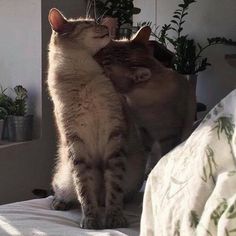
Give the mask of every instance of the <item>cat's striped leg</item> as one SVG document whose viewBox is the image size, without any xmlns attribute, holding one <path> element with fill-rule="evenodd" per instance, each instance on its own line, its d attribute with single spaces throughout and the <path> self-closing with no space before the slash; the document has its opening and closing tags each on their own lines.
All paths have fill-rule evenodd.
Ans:
<svg viewBox="0 0 236 236">
<path fill-rule="evenodd" d="M 115 154 L 110 156 L 106 161 L 104 177 L 105 181 L 105 191 L 106 189 L 105 204 L 106 209 L 105 222 L 106 228 L 120 228 L 127 227 L 128 224 L 126 219 L 123 214 L 124 187 L 124 182 L 126 167 L 126 160 L 125 156 L 120 153 L 119 154 Z"/>
<path fill-rule="evenodd" d="M 74 181 L 75 190 L 77 194 L 79 202 L 80 202 L 82 211 L 82 218 L 80 224 L 80 228 L 93 229 L 98 229 L 103 228 L 101 218 L 99 215 L 98 201 L 96 192 L 101 178 L 97 169 L 97 167 L 90 162 L 89 157 L 86 157 L 86 152 L 83 153 L 83 143 L 81 146 L 79 142 L 74 142 L 71 146 L 71 157 L 72 173 Z"/>
</svg>

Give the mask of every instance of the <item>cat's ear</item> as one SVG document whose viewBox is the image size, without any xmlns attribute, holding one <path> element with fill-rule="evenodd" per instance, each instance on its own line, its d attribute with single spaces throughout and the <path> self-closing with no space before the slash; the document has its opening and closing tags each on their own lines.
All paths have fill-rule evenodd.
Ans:
<svg viewBox="0 0 236 236">
<path fill-rule="evenodd" d="M 132 41 L 137 42 L 147 43 L 150 37 L 151 33 L 151 28 L 149 26 L 145 26 L 143 27 L 140 29 L 139 29 L 137 33 L 133 36 Z"/>
<path fill-rule="evenodd" d="M 145 67 L 132 67 L 132 71 L 133 71 L 132 75 L 129 76 L 131 76 L 133 81 L 136 83 L 144 82 L 150 79 L 152 75 L 151 70 Z"/>
<path fill-rule="evenodd" d="M 59 33 L 64 33 L 64 32 L 67 27 L 66 27 L 68 23 L 66 19 L 63 15 L 58 9 L 54 8 L 52 8 L 49 12 L 48 19 L 51 26 L 53 30 Z"/>
</svg>

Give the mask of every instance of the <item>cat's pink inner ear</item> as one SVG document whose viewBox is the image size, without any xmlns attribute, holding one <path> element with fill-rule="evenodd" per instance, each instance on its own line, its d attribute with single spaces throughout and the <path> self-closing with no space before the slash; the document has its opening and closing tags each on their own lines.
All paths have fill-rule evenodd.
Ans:
<svg viewBox="0 0 236 236">
<path fill-rule="evenodd" d="M 134 36 L 132 39 L 132 41 L 138 42 L 142 42 L 144 43 L 148 42 L 149 39 L 151 34 L 151 28 L 149 26 L 145 26 L 140 29 L 139 30 Z"/>
<path fill-rule="evenodd" d="M 49 12 L 48 18 L 51 26 L 53 30 L 59 33 L 63 33 L 67 23 L 67 21 L 60 11 L 55 8 L 52 8 Z"/>
</svg>

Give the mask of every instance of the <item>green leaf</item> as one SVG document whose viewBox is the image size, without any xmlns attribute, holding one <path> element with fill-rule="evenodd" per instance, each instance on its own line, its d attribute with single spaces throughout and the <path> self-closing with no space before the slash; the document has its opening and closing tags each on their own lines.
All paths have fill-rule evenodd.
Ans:
<svg viewBox="0 0 236 236">
<path fill-rule="evenodd" d="M 202 47 L 198 42 L 197 45 L 200 51 L 202 48 Z"/>
<path fill-rule="evenodd" d="M 175 41 L 172 39 L 168 37 L 165 38 L 173 45 L 175 45 Z"/>
<path fill-rule="evenodd" d="M 171 20 L 171 22 L 177 25 L 178 25 L 178 22 L 174 20 Z"/>
<path fill-rule="evenodd" d="M 5 94 L 3 93 L 1 93 L 0 96 L 0 107 L 4 108 L 7 111 L 8 115 L 13 115 L 14 109 L 14 103 L 12 99 L 13 98 L 11 98 Z"/>
<path fill-rule="evenodd" d="M 181 10 L 177 10 L 173 13 L 176 15 L 181 15 Z"/>
<path fill-rule="evenodd" d="M 176 29 L 172 27 L 171 26 L 171 30 L 176 31 L 174 32 L 178 32 L 177 29 Z"/>
<path fill-rule="evenodd" d="M 8 113 L 6 109 L 2 107 L 0 107 L 0 120 L 3 120 L 7 117 Z"/>
<path fill-rule="evenodd" d="M 173 18 L 180 19 L 180 16 L 176 15 L 173 15 Z"/>
<path fill-rule="evenodd" d="M 177 15 L 173 15 L 173 18 L 180 20 L 180 16 Z"/>
</svg>

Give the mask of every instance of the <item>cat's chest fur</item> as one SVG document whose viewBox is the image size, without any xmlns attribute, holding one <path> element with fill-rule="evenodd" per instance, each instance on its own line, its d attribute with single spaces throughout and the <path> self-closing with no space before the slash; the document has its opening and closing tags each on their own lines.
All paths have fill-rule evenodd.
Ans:
<svg viewBox="0 0 236 236">
<path fill-rule="evenodd" d="M 120 115 L 122 112 L 120 100 L 120 96 L 116 93 L 110 80 L 104 75 L 102 71 L 89 57 L 86 53 L 76 54 L 76 60 L 68 59 L 66 56 L 57 58 L 57 60 L 49 73 L 50 74 L 48 82 L 51 94 L 54 104 L 55 113 L 58 122 L 61 135 L 66 134 L 65 130 L 69 130 L 68 129 L 79 133 L 83 140 L 92 150 L 97 149 L 96 151 L 100 153 L 104 152 L 104 147 L 108 141 L 111 130 L 125 128 L 125 123 L 120 123 L 121 119 Z"/>
</svg>

